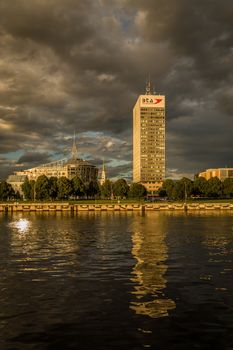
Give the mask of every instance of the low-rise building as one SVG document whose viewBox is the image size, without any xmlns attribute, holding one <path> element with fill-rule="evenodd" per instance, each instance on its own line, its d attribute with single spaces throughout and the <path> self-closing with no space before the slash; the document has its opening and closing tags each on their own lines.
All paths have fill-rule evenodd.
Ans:
<svg viewBox="0 0 233 350">
<path fill-rule="evenodd" d="M 205 171 L 198 174 L 199 177 L 203 177 L 207 180 L 213 177 L 217 177 L 222 181 L 227 178 L 233 178 L 233 168 L 217 168 L 215 169 L 208 169 Z"/>
<path fill-rule="evenodd" d="M 48 178 L 53 177 L 66 177 L 70 179 L 77 175 L 84 182 L 97 181 L 98 171 L 97 166 L 92 165 L 86 161 L 81 159 L 71 159 L 67 160 L 62 160 L 46 164 L 33 168 L 15 172 L 15 175 L 22 176 L 27 176 L 29 180 L 34 180 L 36 181 L 39 176 L 44 175 L 48 177 Z"/>
<path fill-rule="evenodd" d="M 29 178 L 27 179 L 36 181 L 39 176 L 44 175 L 48 177 L 48 178 L 53 177 L 65 177 L 71 179 L 77 175 L 84 183 L 88 183 L 91 181 L 97 181 L 98 177 L 98 168 L 94 165 L 91 164 L 85 160 L 81 159 L 77 157 L 78 153 L 74 137 L 74 140 L 71 152 L 71 157 L 55 161 L 25 170 L 17 171 L 12 175 L 11 179 Z"/>
</svg>

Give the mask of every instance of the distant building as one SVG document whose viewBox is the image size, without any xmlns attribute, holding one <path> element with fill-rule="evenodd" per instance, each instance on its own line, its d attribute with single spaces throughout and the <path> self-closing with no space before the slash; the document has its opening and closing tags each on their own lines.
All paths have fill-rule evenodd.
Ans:
<svg viewBox="0 0 233 350">
<path fill-rule="evenodd" d="M 15 172 L 15 175 L 22 176 L 27 176 L 29 180 L 36 180 L 40 175 L 44 175 L 48 177 L 48 178 L 53 177 L 66 177 L 70 179 L 77 175 L 85 183 L 92 181 L 97 181 L 98 175 L 98 169 L 93 165 L 84 160 L 77 157 L 78 153 L 74 136 L 73 147 L 72 145 L 71 155 L 72 155 L 70 159 L 64 159 L 52 162 L 45 164 L 29 169 Z"/>
<path fill-rule="evenodd" d="M 104 161 L 103 163 L 103 167 L 102 168 L 100 180 L 99 179 L 100 185 L 104 185 L 103 184 L 107 179 L 106 175 L 106 171 Z"/>
<path fill-rule="evenodd" d="M 160 188 L 165 177 L 165 95 L 157 95 L 151 91 L 151 85 L 149 81 L 146 87 L 146 91 L 145 95 L 140 95 L 138 98 L 133 110 L 133 182 L 142 183 L 146 188 L 149 193 L 153 194 Z"/>
<path fill-rule="evenodd" d="M 7 179 L 6 178 L 6 182 L 10 184 L 14 190 L 16 194 L 18 191 L 20 195 L 23 196 L 22 185 L 25 181 L 27 179 L 27 175 L 9 175 Z"/>
<path fill-rule="evenodd" d="M 198 174 L 199 177 L 203 177 L 207 180 L 213 177 L 217 177 L 222 181 L 227 178 L 233 178 L 233 168 L 218 168 L 216 169 L 208 169 L 205 171 Z"/>
</svg>

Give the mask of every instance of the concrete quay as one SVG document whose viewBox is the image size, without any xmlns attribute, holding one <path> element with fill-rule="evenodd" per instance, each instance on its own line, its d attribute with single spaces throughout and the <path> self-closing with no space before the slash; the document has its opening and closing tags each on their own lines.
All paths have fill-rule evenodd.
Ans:
<svg viewBox="0 0 233 350">
<path fill-rule="evenodd" d="M 32 203 L 4 203 L 0 204 L 0 212 L 42 212 L 46 211 L 53 212 L 59 211 L 60 212 L 72 212 L 95 211 L 143 211 L 141 212 L 150 211 L 172 211 L 176 210 L 183 211 L 211 210 L 233 210 L 233 203 L 186 203 L 156 203 L 134 204 L 70 204 L 66 202 L 54 203 L 50 202 L 44 203 L 40 203 L 34 202 Z"/>
</svg>

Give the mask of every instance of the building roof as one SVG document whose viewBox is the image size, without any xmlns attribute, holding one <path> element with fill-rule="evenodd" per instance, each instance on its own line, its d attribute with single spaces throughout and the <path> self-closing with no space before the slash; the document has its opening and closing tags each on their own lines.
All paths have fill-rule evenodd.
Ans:
<svg viewBox="0 0 233 350">
<path fill-rule="evenodd" d="M 27 176 L 28 175 L 9 175 L 6 181 L 9 183 L 18 182 L 22 182 L 22 183 L 26 180 Z"/>
<path fill-rule="evenodd" d="M 72 158 L 68 160 L 66 164 L 69 165 L 75 165 L 75 166 L 79 165 L 83 165 L 93 167 L 95 167 L 95 165 L 91 164 L 85 160 L 77 158 L 78 159 L 72 159 Z"/>
</svg>

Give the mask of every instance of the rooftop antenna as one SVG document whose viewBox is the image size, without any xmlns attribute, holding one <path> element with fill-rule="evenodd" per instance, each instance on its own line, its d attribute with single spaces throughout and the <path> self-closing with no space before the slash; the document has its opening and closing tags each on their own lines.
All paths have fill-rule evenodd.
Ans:
<svg viewBox="0 0 233 350">
<path fill-rule="evenodd" d="M 72 156 L 72 160 L 77 160 L 78 154 L 78 152 L 76 144 L 76 135 L 74 130 L 73 143 L 71 151 Z"/>
<path fill-rule="evenodd" d="M 146 83 L 146 95 L 152 95 L 151 87 L 150 74 L 148 75 L 148 79 Z"/>
</svg>

